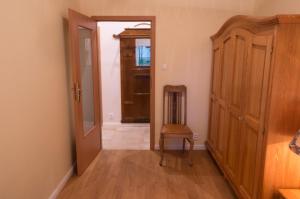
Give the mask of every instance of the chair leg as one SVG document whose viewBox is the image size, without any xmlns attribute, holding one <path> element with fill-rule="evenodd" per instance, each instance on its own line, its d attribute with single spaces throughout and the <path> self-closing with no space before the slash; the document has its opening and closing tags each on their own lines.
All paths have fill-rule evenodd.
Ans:
<svg viewBox="0 0 300 199">
<path fill-rule="evenodd" d="M 161 167 L 162 165 L 164 154 L 164 135 L 163 137 L 161 134 L 159 143 L 160 147 L 160 157 L 161 155 L 160 163 L 159 163 Z"/>
<path fill-rule="evenodd" d="M 182 150 L 183 154 L 185 150 L 185 144 L 186 140 L 187 139 L 183 138 L 183 146 Z"/>
<path fill-rule="evenodd" d="M 193 165 L 192 158 L 192 153 L 194 145 L 194 141 L 192 137 L 191 139 L 189 139 L 190 144 L 189 157 L 189 165 L 192 166 Z"/>
</svg>

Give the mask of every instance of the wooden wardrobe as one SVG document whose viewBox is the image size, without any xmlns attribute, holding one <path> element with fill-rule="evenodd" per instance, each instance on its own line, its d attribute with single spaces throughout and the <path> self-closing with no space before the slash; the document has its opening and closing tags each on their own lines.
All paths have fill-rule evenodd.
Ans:
<svg viewBox="0 0 300 199">
<path fill-rule="evenodd" d="M 280 15 L 272 17 L 258 18 L 243 16 L 235 16 L 228 20 L 215 35 L 211 37 L 213 44 L 212 85 L 210 99 L 210 120 L 207 147 L 239 198 L 248 199 L 270 199 L 276 196 L 278 188 L 300 188 L 300 157 L 290 151 L 288 145 L 293 136 L 300 127 L 300 15 Z"/>
</svg>

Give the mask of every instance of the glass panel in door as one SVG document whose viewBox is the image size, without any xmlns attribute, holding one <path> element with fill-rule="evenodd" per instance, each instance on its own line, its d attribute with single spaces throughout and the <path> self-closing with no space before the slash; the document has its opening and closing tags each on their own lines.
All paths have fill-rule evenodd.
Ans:
<svg viewBox="0 0 300 199">
<path fill-rule="evenodd" d="M 95 124 L 94 101 L 94 95 L 93 76 L 93 72 L 92 49 L 92 31 L 88 29 L 82 27 L 78 27 L 79 35 L 79 42 L 80 64 L 81 86 L 82 105 L 83 125 L 84 133 L 85 135 L 93 128 Z"/>
</svg>

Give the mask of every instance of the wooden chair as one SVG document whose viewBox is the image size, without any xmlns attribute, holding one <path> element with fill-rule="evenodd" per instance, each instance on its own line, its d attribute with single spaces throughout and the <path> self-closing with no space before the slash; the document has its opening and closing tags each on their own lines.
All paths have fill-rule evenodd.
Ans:
<svg viewBox="0 0 300 199">
<path fill-rule="evenodd" d="M 160 139 L 160 151 L 161 155 L 160 166 L 162 166 L 164 155 L 164 143 L 166 138 L 183 138 L 183 153 L 185 149 L 185 145 L 186 139 L 190 144 L 188 157 L 189 161 L 189 165 L 192 166 L 192 162 L 191 151 L 193 150 L 194 142 L 193 138 L 193 134 L 190 128 L 186 125 L 187 117 L 187 91 L 186 86 L 182 85 L 178 86 L 165 85 L 163 93 L 163 125 L 161 130 Z"/>
</svg>

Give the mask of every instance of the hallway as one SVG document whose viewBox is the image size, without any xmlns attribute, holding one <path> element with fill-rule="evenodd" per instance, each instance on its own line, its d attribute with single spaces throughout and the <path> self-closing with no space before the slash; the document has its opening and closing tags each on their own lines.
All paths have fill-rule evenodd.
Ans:
<svg viewBox="0 0 300 199">
<path fill-rule="evenodd" d="M 206 151 L 194 151 L 194 166 L 190 168 L 178 152 L 167 153 L 166 158 L 167 166 L 159 167 L 159 153 L 151 151 L 131 151 L 103 150 L 97 157 L 87 170 L 81 177 L 73 176 L 57 199 L 120 199 L 189 199 L 197 199 L 200 195 L 202 199 L 234 199 L 235 197 L 229 186 Z"/>
</svg>

